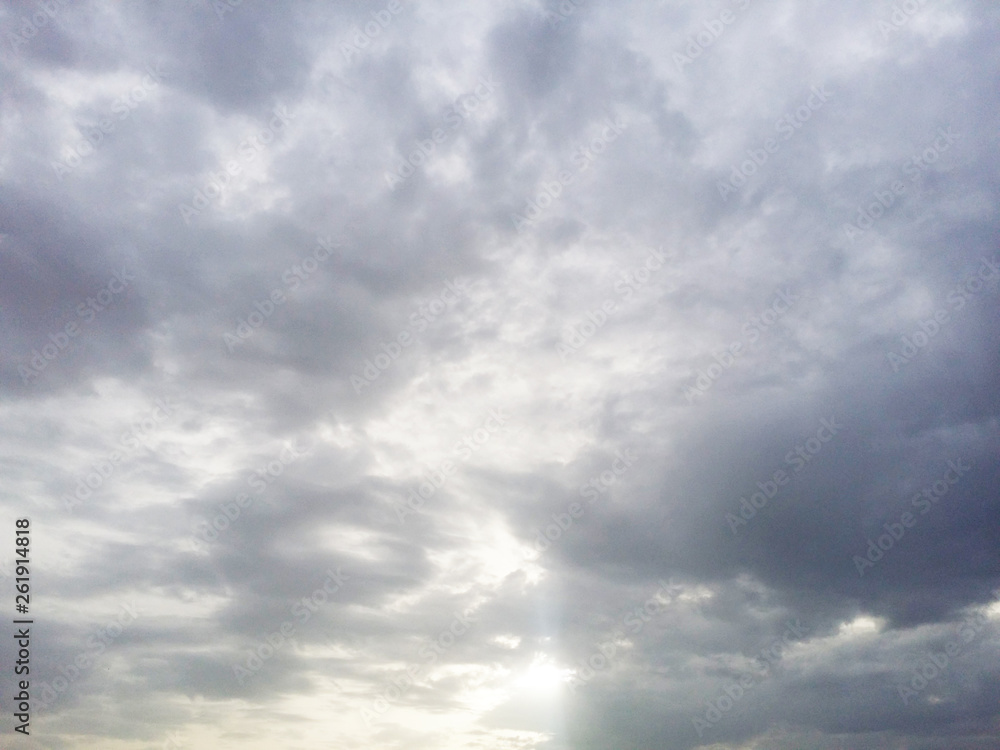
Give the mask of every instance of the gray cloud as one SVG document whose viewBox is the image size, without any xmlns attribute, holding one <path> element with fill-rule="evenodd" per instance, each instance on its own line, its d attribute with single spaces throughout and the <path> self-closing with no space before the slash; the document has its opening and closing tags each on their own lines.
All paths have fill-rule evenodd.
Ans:
<svg viewBox="0 0 1000 750">
<path fill-rule="evenodd" d="M 4 524 L 31 517 L 31 736 L 11 733 L 13 747 L 231 747 L 788 748 L 987 748 L 996 745 L 998 536 L 997 241 L 996 7 L 976 0 L 820 4 L 552 1 L 469 9 L 437 2 L 1 3 L 0 309 Z M 9 549 L 0 572 L 12 597 L 16 565 Z M 0 662 L 14 664 L 17 643 L 1 638 Z"/>
</svg>

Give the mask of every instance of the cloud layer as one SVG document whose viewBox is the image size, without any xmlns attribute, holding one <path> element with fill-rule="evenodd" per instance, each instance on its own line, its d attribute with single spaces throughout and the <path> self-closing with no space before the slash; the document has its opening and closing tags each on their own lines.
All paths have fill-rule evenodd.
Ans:
<svg viewBox="0 0 1000 750">
<path fill-rule="evenodd" d="M 224 1 L 110 3 L 0 3 L 0 297 L 3 523 L 32 519 L 32 736 L 8 735 L 21 748 L 466 748 L 983 749 L 997 746 L 1000 685 L 998 296 L 1000 292 L 997 7 L 983 0 L 631 2 L 520 0 L 473 8 L 434 0 L 347 3 Z M 14 552 L 6 552 L 3 587 L 14 597 Z M 17 643 L 2 638 L 0 664 L 14 663 Z"/>
</svg>

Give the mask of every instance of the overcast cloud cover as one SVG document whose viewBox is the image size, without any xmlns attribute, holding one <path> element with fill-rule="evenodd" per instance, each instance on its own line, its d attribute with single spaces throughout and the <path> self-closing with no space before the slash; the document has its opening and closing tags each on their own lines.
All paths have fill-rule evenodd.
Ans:
<svg viewBox="0 0 1000 750">
<path fill-rule="evenodd" d="M 1000 493 L 999 191 L 1000 7 L 992 0 L 570 0 L 289 2 L 284 0 L 0 3 L 0 411 L 2 612 L 13 613 L 14 518 L 32 519 L 31 736 L 14 734 L 13 624 L 0 636 L 3 747 L 102 750 L 257 748 L 868 750 L 968 750 L 1000 747 Z"/>
</svg>

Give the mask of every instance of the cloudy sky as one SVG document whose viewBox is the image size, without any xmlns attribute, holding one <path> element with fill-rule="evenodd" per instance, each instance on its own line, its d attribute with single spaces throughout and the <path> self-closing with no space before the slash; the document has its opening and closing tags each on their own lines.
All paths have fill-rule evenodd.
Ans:
<svg viewBox="0 0 1000 750">
<path fill-rule="evenodd" d="M 649 750 L 983 750 L 1000 746 L 1000 424 L 999 9 L 992 0 L 517 0 L 464 4 L 452 0 L 0 2 L 0 512 L 3 612 L 14 619 L 14 520 L 30 519 L 31 585 L 30 737 L 15 733 L 14 624 L 0 636 L 0 729 L 5 747 L 94 749 Z"/>
</svg>

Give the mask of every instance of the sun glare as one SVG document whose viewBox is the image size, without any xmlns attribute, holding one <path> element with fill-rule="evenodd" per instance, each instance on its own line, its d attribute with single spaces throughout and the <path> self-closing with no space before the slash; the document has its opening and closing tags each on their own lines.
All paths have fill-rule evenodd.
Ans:
<svg viewBox="0 0 1000 750">
<path fill-rule="evenodd" d="M 560 668 L 553 663 L 549 657 L 538 653 L 529 667 L 517 680 L 516 684 L 519 689 L 543 693 L 551 693 L 559 690 L 572 678 L 573 670 Z"/>
</svg>

